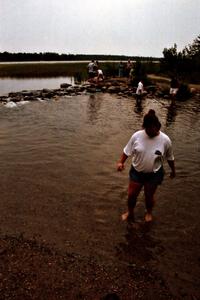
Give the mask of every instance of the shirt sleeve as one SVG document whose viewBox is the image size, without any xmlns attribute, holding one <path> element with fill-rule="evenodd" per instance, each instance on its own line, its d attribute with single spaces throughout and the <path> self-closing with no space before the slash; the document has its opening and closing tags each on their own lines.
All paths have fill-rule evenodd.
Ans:
<svg viewBox="0 0 200 300">
<path fill-rule="evenodd" d="M 134 140 L 133 136 L 132 136 L 127 144 L 124 148 L 123 151 L 127 156 L 131 156 L 133 153 L 134 149 L 133 144 L 134 144 Z"/>
<path fill-rule="evenodd" d="M 174 156 L 172 147 L 172 143 L 170 139 L 169 139 L 166 146 L 166 152 L 165 156 L 166 154 L 166 159 L 169 160 L 174 160 Z"/>
</svg>

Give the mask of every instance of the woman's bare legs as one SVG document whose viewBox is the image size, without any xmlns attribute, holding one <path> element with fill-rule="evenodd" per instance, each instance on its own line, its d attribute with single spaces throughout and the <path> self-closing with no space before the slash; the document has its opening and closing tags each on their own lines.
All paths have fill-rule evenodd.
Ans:
<svg viewBox="0 0 200 300">
<path fill-rule="evenodd" d="M 157 187 L 157 185 L 153 185 L 149 183 L 145 183 L 144 186 L 145 201 L 147 213 L 145 215 L 145 221 L 147 222 L 151 222 L 153 218 L 152 215 L 152 211 L 155 204 L 154 194 L 155 194 Z"/>
<path fill-rule="evenodd" d="M 125 220 L 129 222 L 134 222 L 134 210 L 136 203 L 137 198 L 142 188 L 143 184 L 133 181 L 129 181 L 128 192 L 128 211 L 122 214 L 122 220 L 125 221 Z"/>
</svg>

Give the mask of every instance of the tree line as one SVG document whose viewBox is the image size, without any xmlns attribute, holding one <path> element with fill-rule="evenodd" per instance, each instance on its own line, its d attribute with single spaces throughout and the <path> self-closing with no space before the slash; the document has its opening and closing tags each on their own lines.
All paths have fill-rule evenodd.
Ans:
<svg viewBox="0 0 200 300">
<path fill-rule="evenodd" d="M 91 60 L 116 61 L 123 60 L 121 61 L 126 61 L 129 59 L 137 61 L 139 60 L 142 61 L 157 61 L 161 58 L 151 57 L 130 56 L 118 55 L 104 55 L 98 54 L 100 55 L 88 54 L 60 54 L 52 52 L 36 53 L 20 53 L 22 52 L 17 53 L 3 52 L 1 53 L 0 54 L 0 61 L 3 62 L 9 62 L 30 61 L 87 61 Z"/>
<path fill-rule="evenodd" d="M 149 73 L 153 73 L 167 76 L 172 77 L 176 77 L 183 81 L 186 81 L 196 83 L 200 83 L 200 34 L 192 43 L 185 47 L 182 51 L 178 51 L 176 44 L 169 48 L 164 48 L 163 53 L 163 57 L 158 58 L 158 57 L 129 56 L 119 55 L 108 55 L 80 54 L 60 54 L 52 52 L 38 53 L 14 53 L 4 52 L 0 53 L 0 62 L 5 62 L 48 61 L 88 61 L 92 60 L 105 61 L 126 61 L 129 59 L 136 62 L 137 64 L 140 63 L 139 69 L 145 69 L 145 72 Z M 111 68 L 110 64 L 107 68 Z M 112 67 L 116 69 L 116 65 Z M 161 62 L 155 64 L 154 62 Z M 143 64 L 144 61 L 147 64 Z"/>
<path fill-rule="evenodd" d="M 160 72 L 163 73 L 167 74 L 172 77 L 173 76 L 178 77 L 178 78 L 183 80 L 187 80 L 187 79 L 194 83 L 196 82 L 200 82 L 200 35 L 196 38 L 195 38 L 193 42 L 187 46 L 181 51 L 177 52 L 177 45 L 175 44 L 170 48 L 164 48 L 163 53 L 163 58 L 161 59 Z"/>
</svg>

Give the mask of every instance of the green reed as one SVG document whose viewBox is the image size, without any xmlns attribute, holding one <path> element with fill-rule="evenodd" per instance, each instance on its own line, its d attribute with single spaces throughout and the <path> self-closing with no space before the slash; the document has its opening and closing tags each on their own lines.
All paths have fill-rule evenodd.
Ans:
<svg viewBox="0 0 200 300">
<path fill-rule="evenodd" d="M 26 77 L 47 77 L 70 76 L 81 76 L 81 78 L 87 78 L 87 68 L 88 62 L 82 62 L 70 63 L 66 62 L 36 63 L 19 63 L 4 63 L 0 64 L 0 77 L 17 77 L 21 78 Z M 100 67 L 103 71 L 105 75 L 111 75 L 117 74 L 117 67 L 118 63 L 108 62 L 100 62 Z"/>
<path fill-rule="evenodd" d="M 87 73 L 87 63 L 59 63 L 54 63 L 12 63 L 0 64 L 0 77 L 47 77 L 68 76 L 73 76 L 77 73 Z"/>
</svg>

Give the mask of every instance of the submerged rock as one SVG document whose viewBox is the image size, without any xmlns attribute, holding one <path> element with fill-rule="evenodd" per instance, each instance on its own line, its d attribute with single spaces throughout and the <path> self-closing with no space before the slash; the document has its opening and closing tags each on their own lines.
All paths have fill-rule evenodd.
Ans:
<svg viewBox="0 0 200 300">
<path fill-rule="evenodd" d="M 60 88 L 67 88 L 73 85 L 66 83 L 62 83 L 60 86 Z"/>
</svg>

